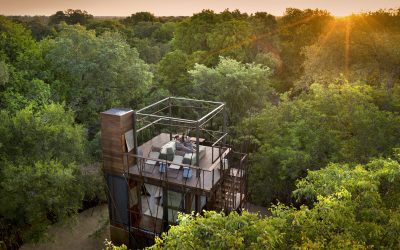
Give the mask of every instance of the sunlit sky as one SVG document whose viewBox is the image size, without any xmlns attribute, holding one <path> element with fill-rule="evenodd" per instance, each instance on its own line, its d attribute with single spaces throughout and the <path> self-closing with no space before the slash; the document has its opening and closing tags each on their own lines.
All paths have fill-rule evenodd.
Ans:
<svg viewBox="0 0 400 250">
<path fill-rule="evenodd" d="M 126 16 L 139 11 L 148 11 L 158 16 L 188 16 L 198 12 L 204 9 L 211 9 L 218 12 L 228 8 L 231 10 L 238 9 L 243 12 L 252 13 L 259 11 L 264 11 L 278 16 L 282 15 L 287 7 L 293 7 L 302 9 L 307 8 L 316 8 L 325 9 L 337 16 L 343 16 L 363 11 L 376 10 L 382 8 L 400 8 L 400 0 L 0 0 L 0 14 L 7 15 L 50 15 L 59 10 L 74 9 L 80 9 L 85 10 L 96 16 Z"/>
</svg>

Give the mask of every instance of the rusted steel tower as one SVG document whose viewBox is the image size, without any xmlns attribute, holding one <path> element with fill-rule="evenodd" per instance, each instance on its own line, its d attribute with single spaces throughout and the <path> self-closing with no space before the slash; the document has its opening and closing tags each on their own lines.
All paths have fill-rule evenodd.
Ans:
<svg viewBox="0 0 400 250">
<path fill-rule="evenodd" d="M 103 161 L 103 169 L 107 184 L 111 240 L 116 244 L 125 244 L 133 248 L 141 248 L 153 243 L 154 237 L 168 230 L 169 226 L 177 223 L 178 212 L 184 213 L 199 212 L 203 210 L 223 210 L 227 212 L 240 209 L 245 205 L 247 194 L 247 154 L 234 151 L 234 147 L 227 144 L 225 103 L 174 97 L 169 97 L 136 111 L 125 109 L 111 109 L 101 113 L 101 129 Z"/>
</svg>

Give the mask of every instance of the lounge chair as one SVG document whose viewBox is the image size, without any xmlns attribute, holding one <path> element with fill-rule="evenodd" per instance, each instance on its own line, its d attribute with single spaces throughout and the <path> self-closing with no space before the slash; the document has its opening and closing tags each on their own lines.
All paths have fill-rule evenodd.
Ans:
<svg viewBox="0 0 400 250">
<path fill-rule="evenodd" d="M 184 152 L 177 150 L 176 151 L 174 157 L 172 161 L 172 162 L 176 164 L 172 164 L 168 167 L 174 169 L 180 169 L 181 166 L 179 165 L 174 165 L 177 164 L 182 164 L 184 158 L 185 152 Z"/>
<path fill-rule="evenodd" d="M 181 152 L 177 150 L 172 161 L 173 163 L 168 166 L 168 171 L 172 174 L 174 172 L 176 172 L 176 177 L 178 176 L 181 165 L 177 165 L 180 164 L 182 164 L 184 157 L 185 152 Z"/>
<path fill-rule="evenodd" d="M 173 160 L 176 149 L 176 145 L 175 141 L 171 141 L 162 146 L 160 152 L 159 159 L 164 160 L 172 161 Z"/>
<path fill-rule="evenodd" d="M 146 160 L 144 166 L 144 172 L 152 173 L 153 172 L 155 167 L 158 162 L 158 161 L 152 159 L 159 159 L 160 155 L 159 148 L 152 147 L 151 151 L 149 153 L 148 158 L 152 158 Z"/>
<path fill-rule="evenodd" d="M 194 165 L 196 164 L 196 153 L 187 153 L 184 155 L 183 164 Z M 199 148 L 199 160 L 200 160 L 205 156 L 206 152 L 206 147 L 200 145 Z"/>
</svg>

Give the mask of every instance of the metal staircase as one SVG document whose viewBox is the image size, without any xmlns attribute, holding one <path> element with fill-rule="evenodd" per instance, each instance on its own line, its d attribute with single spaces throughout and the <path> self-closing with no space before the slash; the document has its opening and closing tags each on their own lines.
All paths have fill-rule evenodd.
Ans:
<svg viewBox="0 0 400 250">
<path fill-rule="evenodd" d="M 232 166 L 225 167 L 222 163 L 222 168 L 221 173 L 222 179 L 218 187 L 215 192 L 214 201 L 214 210 L 222 210 L 226 212 L 237 210 L 244 206 L 246 199 L 246 171 L 244 162 L 247 158 L 245 157 L 239 159 L 239 161 L 231 167 Z M 231 157 L 231 162 L 235 162 L 232 159 Z"/>
</svg>

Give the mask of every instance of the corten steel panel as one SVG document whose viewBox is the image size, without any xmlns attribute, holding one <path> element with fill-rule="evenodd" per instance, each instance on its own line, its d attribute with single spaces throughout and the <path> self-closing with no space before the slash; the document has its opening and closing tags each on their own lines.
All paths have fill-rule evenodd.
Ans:
<svg viewBox="0 0 400 250">
<path fill-rule="evenodd" d="M 115 245 L 119 246 L 123 244 L 125 244 L 127 247 L 129 243 L 128 234 L 129 236 L 128 231 L 125 230 L 118 227 L 117 227 L 110 225 L 110 234 L 111 240 Z"/>
<path fill-rule="evenodd" d="M 101 135 L 104 136 L 101 141 L 103 149 L 104 150 L 110 149 L 113 150 L 117 150 L 115 151 L 120 152 L 125 148 L 124 145 L 124 141 L 123 143 L 122 139 L 116 139 L 104 137 L 108 135 Z"/>
<path fill-rule="evenodd" d="M 128 199 L 128 188 L 127 181 L 124 177 L 115 175 L 107 174 L 108 196 L 109 200 L 109 204 L 110 222 L 113 223 L 121 224 L 125 225 L 129 225 L 129 218 L 128 206 L 129 208 Z"/>
<path fill-rule="evenodd" d="M 127 169 L 126 160 L 122 155 L 127 152 L 126 148 L 124 134 L 129 130 L 133 129 L 133 110 L 115 109 L 111 109 L 101 113 L 101 132 L 102 138 L 101 138 L 103 157 L 103 165 L 105 170 L 114 170 L 119 168 L 122 171 Z M 133 159 L 129 159 L 129 164 L 133 163 Z"/>
</svg>

